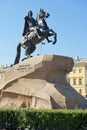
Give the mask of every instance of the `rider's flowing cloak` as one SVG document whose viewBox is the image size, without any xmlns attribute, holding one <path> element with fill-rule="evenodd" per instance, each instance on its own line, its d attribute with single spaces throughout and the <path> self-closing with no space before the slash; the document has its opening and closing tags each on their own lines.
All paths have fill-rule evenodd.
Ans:
<svg viewBox="0 0 87 130">
<path fill-rule="evenodd" d="M 30 27 L 35 27 L 37 24 L 36 20 L 32 17 L 30 18 L 27 16 L 26 15 L 24 19 L 25 21 L 24 28 L 22 36 L 24 36 L 28 33 L 30 32 Z M 30 26 L 28 22 L 32 23 L 31 24 L 31 26 Z"/>
<path fill-rule="evenodd" d="M 28 16 L 27 16 L 23 19 L 25 19 L 24 28 L 22 36 L 23 36 L 27 35 L 25 34 L 29 32 L 29 26 L 27 20 L 28 20 Z"/>
</svg>

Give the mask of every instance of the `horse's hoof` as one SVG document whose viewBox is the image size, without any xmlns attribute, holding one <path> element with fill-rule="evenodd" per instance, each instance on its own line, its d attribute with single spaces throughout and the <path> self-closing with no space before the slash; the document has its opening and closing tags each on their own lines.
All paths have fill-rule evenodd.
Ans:
<svg viewBox="0 0 87 130">
<path fill-rule="evenodd" d="M 27 57 L 26 57 L 21 60 L 22 61 L 23 61 L 27 59 Z"/>
<path fill-rule="evenodd" d="M 33 57 L 31 54 L 29 57 Z"/>
<path fill-rule="evenodd" d="M 53 42 L 53 45 L 57 43 L 55 42 Z"/>
</svg>

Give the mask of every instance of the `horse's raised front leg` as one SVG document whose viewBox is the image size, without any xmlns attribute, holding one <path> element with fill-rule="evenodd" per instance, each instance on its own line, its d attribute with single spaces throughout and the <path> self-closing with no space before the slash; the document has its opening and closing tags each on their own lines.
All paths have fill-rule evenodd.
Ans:
<svg viewBox="0 0 87 130">
<path fill-rule="evenodd" d="M 46 39 L 48 43 L 52 42 L 52 40 L 49 40 L 49 38 L 47 36 Z"/>
<path fill-rule="evenodd" d="M 52 36 L 53 34 L 54 38 L 53 44 L 55 44 L 57 41 L 57 33 L 56 33 L 51 29 L 49 29 L 49 36 Z M 50 34 L 50 32 L 51 32 L 51 33 Z"/>
</svg>

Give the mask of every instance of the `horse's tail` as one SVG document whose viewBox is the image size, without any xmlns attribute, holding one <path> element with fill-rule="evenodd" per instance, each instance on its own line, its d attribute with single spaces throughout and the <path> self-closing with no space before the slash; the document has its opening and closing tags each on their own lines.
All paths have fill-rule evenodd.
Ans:
<svg viewBox="0 0 87 130">
<path fill-rule="evenodd" d="M 21 51 L 21 43 L 19 43 L 17 47 L 17 52 L 16 57 L 14 63 L 14 65 L 18 63 L 19 63 L 20 59 Z"/>
</svg>

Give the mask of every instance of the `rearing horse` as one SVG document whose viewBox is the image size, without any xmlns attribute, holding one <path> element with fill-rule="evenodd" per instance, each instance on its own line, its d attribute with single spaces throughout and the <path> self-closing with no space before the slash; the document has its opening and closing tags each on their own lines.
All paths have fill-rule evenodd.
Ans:
<svg viewBox="0 0 87 130">
<path fill-rule="evenodd" d="M 54 40 L 50 42 L 53 42 L 51 43 L 55 44 L 57 40 L 57 34 L 51 29 L 49 29 L 49 28 L 45 20 L 45 19 L 49 17 L 49 13 L 47 13 L 42 9 L 41 8 L 36 18 L 37 23 L 36 27 L 34 27 L 32 32 L 31 32 L 25 36 L 23 38 L 20 42 L 17 47 L 17 52 L 16 57 L 14 63 L 15 64 L 19 63 L 20 59 L 21 49 L 22 46 L 25 50 L 25 56 L 26 54 L 28 58 L 32 52 L 33 53 L 34 52 L 36 48 L 36 44 L 38 44 L 45 39 L 47 39 L 48 43 L 49 41 L 48 37 L 53 36 L 54 36 Z M 39 39 L 37 35 L 37 30 L 40 36 Z"/>
</svg>

